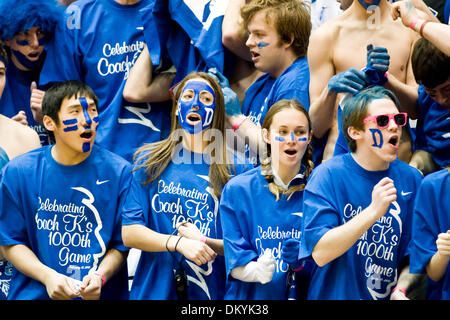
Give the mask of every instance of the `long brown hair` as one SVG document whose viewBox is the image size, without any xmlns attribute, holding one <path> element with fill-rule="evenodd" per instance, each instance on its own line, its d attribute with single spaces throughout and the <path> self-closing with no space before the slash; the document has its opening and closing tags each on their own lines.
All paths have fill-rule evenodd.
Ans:
<svg viewBox="0 0 450 320">
<path fill-rule="evenodd" d="M 268 186 L 271 193 L 275 195 L 278 202 L 280 193 L 288 194 L 288 201 L 295 192 L 304 190 L 306 181 L 307 181 L 314 167 L 311 143 L 309 143 L 301 162 L 305 166 L 304 177 L 305 183 L 299 185 L 293 186 L 286 190 L 278 185 L 274 182 L 274 176 L 271 168 L 270 147 L 267 143 L 266 150 L 266 154 L 261 161 L 261 171 L 268 182 Z M 307 111 L 297 100 L 291 100 L 283 99 L 278 101 L 270 107 L 263 121 L 262 127 L 269 131 L 275 115 L 284 110 L 290 108 L 296 109 L 305 115 L 308 121 L 308 134 L 311 135 L 311 121 Z"/>
<path fill-rule="evenodd" d="M 215 109 L 214 116 L 211 128 L 217 130 L 222 133 L 220 139 L 225 139 L 225 108 L 222 90 L 215 79 L 206 73 L 200 72 L 192 72 L 185 77 L 180 83 L 176 91 L 173 101 L 171 117 L 171 132 L 167 138 L 157 142 L 146 144 L 139 148 L 134 155 L 135 162 L 139 164 L 135 170 L 145 167 L 145 171 L 147 178 L 142 185 L 146 185 L 157 179 L 163 172 L 167 166 L 172 161 L 175 148 L 182 141 L 182 135 L 179 135 L 181 128 L 176 114 L 178 101 L 179 101 L 182 91 L 187 81 L 197 78 L 203 79 L 209 82 L 215 93 Z M 216 196 L 220 197 L 223 186 L 230 178 L 230 170 L 235 168 L 230 163 L 225 141 L 221 141 L 221 146 L 220 154 L 215 154 L 217 149 L 212 149 L 211 153 L 211 158 L 216 160 L 211 162 L 209 170 L 209 183 Z M 216 138 L 213 134 L 209 142 L 212 143 Z"/>
</svg>

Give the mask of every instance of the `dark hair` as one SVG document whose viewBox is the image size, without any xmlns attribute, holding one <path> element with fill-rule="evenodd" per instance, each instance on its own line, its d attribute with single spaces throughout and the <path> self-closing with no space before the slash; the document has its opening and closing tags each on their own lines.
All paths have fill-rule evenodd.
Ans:
<svg viewBox="0 0 450 320">
<path fill-rule="evenodd" d="M 297 0 L 252 0 L 241 8 L 241 16 L 243 20 L 243 28 L 247 31 L 248 24 L 256 14 L 261 11 L 266 10 L 266 20 L 271 21 L 277 32 L 281 42 L 290 43 L 292 37 L 294 38 L 291 46 L 293 50 L 298 57 L 306 56 L 309 40 L 312 27 L 309 10 L 305 2 Z"/>
<path fill-rule="evenodd" d="M 6 68 L 7 61 L 8 63 L 8 58 L 4 45 L 2 41 L 0 41 L 0 58 L 4 63 Z"/>
<path fill-rule="evenodd" d="M 75 80 L 68 80 L 70 81 L 59 82 L 50 87 L 46 92 L 42 104 L 42 112 L 43 116 L 47 115 L 54 120 L 57 125 L 59 124 L 59 118 L 58 114 L 60 110 L 62 103 L 65 98 L 77 98 L 83 96 L 87 96 L 91 98 L 94 102 L 98 108 L 98 98 L 90 87 L 82 82 Z M 53 132 L 48 132 L 53 141 L 54 140 Z"/>
<path fill-rule="evenodd" d="M 358 130 L 363 130 L 364 126 L 363 121 L 367 114 L 368 105 L 374 100 L 379 99 L 391 99 L 400 111 L 400 102 L 393 92 L 380 86 L 371 86 L 360 91 L 355 95 L 343 102 L 343 110 L 341 116 L 342 127 L 343 133 L 349 148 L 352 152 L 356 152 L 356 142 L 348 135 L 348 128 L 353 127 Z"/>
<path fill-rule="evenodd" d="M 430 42 L 422 37 L 415 43 L 411 58 L 412 67 L 416 82 L 423 85 L 428 88 L 433 88 L 447 81 L 450 76 L 450 57 L 441 51 Z"/>
</svg>

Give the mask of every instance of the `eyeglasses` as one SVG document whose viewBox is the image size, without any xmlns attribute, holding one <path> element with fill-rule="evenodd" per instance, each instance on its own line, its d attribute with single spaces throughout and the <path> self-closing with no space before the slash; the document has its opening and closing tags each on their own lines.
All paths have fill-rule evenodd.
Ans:
<svg viewBox="0 0 450 320">
<path fill-rule="evenodd" d="M 369 122 L 370 121 L 375 120 L 378 127 L 381 128 L 386 128 L 389 124 L 390 120 L 393 119 L 397 125 L 401 127 L 406 125 L 407 115 L 407 113 L 399 113 L 395 114 L 385 114 L 373 116 L 366 117 L 363 121 L 363 123 Z"/>
</svg>

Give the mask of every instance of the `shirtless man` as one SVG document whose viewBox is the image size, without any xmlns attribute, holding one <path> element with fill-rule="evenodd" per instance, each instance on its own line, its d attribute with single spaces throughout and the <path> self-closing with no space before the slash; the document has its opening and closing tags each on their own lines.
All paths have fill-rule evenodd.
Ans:
<svg viewBox="0 0 450 320">
<path fill-rule="evenodd" d="M 417 38 L 417 34 L 391 18 L 391 5 L 385 0 L 374 0 L 371 4 L 363 0 L 353 1 L 350 7 L 334 19 L 324 24 L 313 32 L 310 39 L 308 51 L 308 59 L 311 73 L 309 90 L 311 102 L 310 113 L 315 138 L 321 138 L 328 134 L 323 156 L 323 160 L 330 158 L 333 154 L 338 132 L 336 110 L 343 93 L 350 92 L 342 89 L 331 88 L 328 83 L 332 77 L 352 68 L 361 69 L 366 66 L 367 45 L 372 44 L 377 47 L 385 47 L 390 57 L 388 78 L 385 87 L 396 93 L 406 112 L 408 107 L 401 92 L 406 92 L 401 90 L 417 90 L 417 85 L 415 81 L 410 62 L 410 56 L 414 42 Z M 411 155 L 410 143 L 404 143 L 398 155 L 401 160 L 408 162 Z"/>
</svg>

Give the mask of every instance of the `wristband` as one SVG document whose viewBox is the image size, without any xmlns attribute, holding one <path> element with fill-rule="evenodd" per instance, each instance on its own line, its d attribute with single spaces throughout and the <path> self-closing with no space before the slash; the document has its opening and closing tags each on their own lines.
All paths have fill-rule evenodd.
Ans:
<svg viewBox="0 0 450 320">
<path fill-rule="evenodd" d="M 416 31 L 415 28 L 416 25 L 418 21 L 421 21 L 419 20 L 423 21 L 423 19 L 419 17 L 417 17 L 417 16 L 413 18 L 410 24 L 410 28 L 415 31 Z"/>
<path fill-rule="evenodd" d="M 421 26 L 420 29 L 419 33 L 422 38 L 423 38 L 423 32 L 424 26 L 430 21 L 424 21 Z"/>
<path fill-rule="evenodd" d="M 393 293 L 395 290 L 398 290 L 404 294 L 406 296 L 407 296 L 407 292 L 404 288 L 397 286 L 396 285 L 393 289 Z"/>
<path fill-rule="evenodd" d="M 200 241 L 206 244 L 207 238 L 206 236 L 202 234 Z"/>
<path fill-rule="evenodd" d="M 102 282 L 102 288 L 105 285 L 106 281 L 105 276 L 101 272 L 97 270 L 98 271 L 96 271 L 92 274 L 99 276 L 101 278 Z"/>
<path fill-rule="evenodd" d="M 246 117 L 242 118 L 238 123 L 235 123 L 232 127 L 233 131 L 236 131 L 242 124 L 247 118 L 248 117 Z"/>
<path fill-rule="evenodd" d="M 304 266 L 303 265 L 295 269 L 292 269 L 292 271 L 297 272 L 303 269 Z"/>
</svg>

